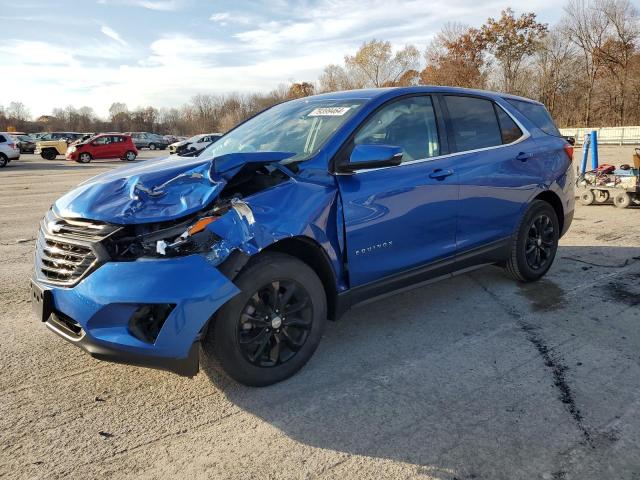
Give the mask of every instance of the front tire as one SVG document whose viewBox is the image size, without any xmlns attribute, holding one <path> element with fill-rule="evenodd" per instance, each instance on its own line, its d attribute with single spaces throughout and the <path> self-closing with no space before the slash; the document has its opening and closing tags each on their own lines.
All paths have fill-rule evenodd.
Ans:
<svg viewBox="0 0 640 480">
<path fill-rule="evenodd" d="M 515 236 L 512 241 L 510 254 L 505 267 L 507 272 L 516 280 L 522 282 L 531 282 L 539 279 L 546 274 L 552 264 L 556 254 L 558 245 L 560 228 L 556 213 L 552 206 L 543 200 L 535 200 L 529 207 L 525 213 Z"/>
<path fill-rule="evenodd" d="M 208 374 L 217 372 L 220 367 L 230 377 L 243 384 L 251 386 L 264 386 L 274 384 L 291 376 L 306 364 L 319 344 L 326 321 L 327 312 L 326 299 L 322 283 L 313 270 L 303 262 L 291 256 L 274 252 L 267 252 L 253 258 L 233 281 L 242 291 L 218 311 L 209 327 L 203 342 L 204 363 L 203 368 Z"/>
<path fill-rule="evenodd" d="M 80 154 L 78 158 L 78 162 L 81 163 L 86 164 L 91 162 L 92 158 L 92 156 L 88 153 L 84 152 Z"/>
<path fill-rule="evenodd" d="M 46 149 L 41 152 L 41 157 L 44 159 L 49 160 L 53 160 L 55 159 L 57 155 L 57 151 L 53 149 Z"/>
<path fill-rule="evenodd" d="M 595 196 L 592 190 L 588 189 L 581 192 L 579 197 L 579 201 L 582 205 L 587 206 L 592 205 L 595 201 Z"/>
</svg>

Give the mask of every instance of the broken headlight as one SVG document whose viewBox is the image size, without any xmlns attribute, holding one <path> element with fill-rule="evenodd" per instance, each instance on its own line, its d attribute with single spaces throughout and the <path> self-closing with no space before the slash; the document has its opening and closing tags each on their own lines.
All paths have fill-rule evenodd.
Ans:
<svg viewBox="0 0 640 480">
<path fill-rule="evenodd" d="M 170 224 L 140 225 L 132 226 L 122 231 L 120 235 L 109 238 L 105 246 L 112 259 L 121 261 L 134 260 L 143 257 L 173 257 L 208 252 L 221 238 L 206 228 L 211 223 L 220 217 L 214 216 L 208 216 L 196 220 L 192 219 L 190 221 Z"/>
</svg>

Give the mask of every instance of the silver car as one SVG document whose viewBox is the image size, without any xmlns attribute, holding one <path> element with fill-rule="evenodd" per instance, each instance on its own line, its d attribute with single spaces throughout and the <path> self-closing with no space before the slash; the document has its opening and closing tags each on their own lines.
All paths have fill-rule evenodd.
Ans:
<svg viewBox="0 0 640 480">
<path fill-rule="evenodd" d="M 10 133 L 6 132 L 0 132 L 0 168 L 5 167 L 11 160 L 15 160 L 19 159 L 20 155 L 19 148 L 15 140 Z"/>
</svg>

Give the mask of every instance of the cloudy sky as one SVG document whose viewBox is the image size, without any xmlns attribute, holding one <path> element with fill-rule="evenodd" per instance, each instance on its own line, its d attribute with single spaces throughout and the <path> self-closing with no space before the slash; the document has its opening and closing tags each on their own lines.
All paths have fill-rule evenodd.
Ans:
<svg viewBox="0 0 640 480">
<path fill-rule="evenodd" d="M 290 81 L 316 80 L 324 65 L 342 62 L 345 53 L 353 53 L 363 41 L 374 38 L 390 40 L 397 48 L 411 42 L 423 50 L 431 37 L 448 21 L 479 25 L 489 16 L 496 16 L 511 3 L 500 0 L 443 0 L 421 1 L 384 0 L 361 1 L 351 0 L 246 1 L 211 0 L 0 0 L 0 24 L 2 31 L 0 46 L 0 106 L 19 100 L 27 105 L 34 116 L 51 112 L 51 108 L 69 105 L 93 107 L 99 115 L 106 116 L 110 104 L 115 101 L 126 102 L 131 109 L 141 105 L 180 106 L 196 93 L 265 91 Z M 531 0 L 525 3 L 527 10 L 535 11 L 542 21 L 554 23 L 562 13 L 558 2 L 550 0 Z M 517 13 L 521 2 L 514 2 Z"/>
</svg>

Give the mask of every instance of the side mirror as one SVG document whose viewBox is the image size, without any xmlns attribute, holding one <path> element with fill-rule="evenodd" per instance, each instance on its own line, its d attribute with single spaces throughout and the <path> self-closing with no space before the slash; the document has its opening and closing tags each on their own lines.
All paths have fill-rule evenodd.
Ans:
<svg viewBox="0 0 640 480">
<path fill-rule="evenodd" d="M 338 171 L 348 173 L 360 170 L 400 165 L 403 154 L 402 148 L 398 146 L 370 144 L 370 145 L 363 144 L 355 146 L 350 156 L 348 163 L 340 166 Z"/>
</svg>

